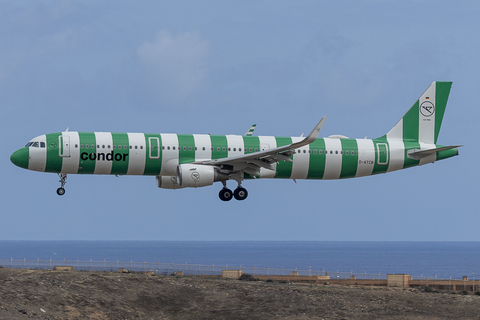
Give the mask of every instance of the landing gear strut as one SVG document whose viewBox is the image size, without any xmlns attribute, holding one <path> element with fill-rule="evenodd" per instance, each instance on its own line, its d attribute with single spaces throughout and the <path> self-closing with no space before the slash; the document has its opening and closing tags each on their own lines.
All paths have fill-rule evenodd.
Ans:
<svg viewBox="0 0 480 320">
<path fill-rule="evenodd" d="M 221 181 L 223 185 L 223 189 L 219 191 L 219 198 L 223 201 L 229 201 L 232 199 L 233 195 L 232 191 L 231 190 L 227 188 L 226 181 Z"/>
<path fill-rule="evenodd" d="M 61 183 L 61 187 L 56 190 L 57 194 L 60 195 L 60 196 L 65 194 L 65 191 L 64 186 L 66 183 L 67 174 L 63 174 L 61 173 L 57 175 L 60 177 L 60 178 L 59 182 Z"/>
</svg>

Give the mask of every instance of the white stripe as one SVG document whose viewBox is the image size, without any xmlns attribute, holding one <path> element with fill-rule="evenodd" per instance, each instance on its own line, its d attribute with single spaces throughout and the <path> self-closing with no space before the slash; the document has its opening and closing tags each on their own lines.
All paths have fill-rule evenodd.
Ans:
<svg viewBox="0 0 480 320">
<path fill-rule="evenodd" d="M 358 159 L 356 177 L 371 175 L 373 171 L 375 159 L 375 154 L 373 141 L 369 139 L 356 139 L 358 148 Z"/>
<path fill-rule="evenodd" d="M 420 159 L 419 165 L 423 165 L 429 163 L 435 162 L 436 160 L 436 153 L 429 155 Z M 435 144 L 428 144 L 420 142 L 420 149 L 423 150 L 433 149 L 437 147 L 436 146 Z"/>
<path fill-rule="evenodd" d="M 47 150 L 46 139 L 46 135 L 42 135 L 30 140 L 39 144 L 38 147 L 29 147 L 29 155 L 28 170 L 38 171 L 43 172 L 45 171 Z M 40 142 L 44 142 L 45 146 L 46 147 L 40 148 Z"/>
<path fill-rule="evenodd" d="M 70 157 L 63 157 L 62 168 L 61 173 L 70 174 L 78 174 L 80 156 L 79 137 L 78 132 L 63 132 L 62 135 L 70 137 Z"/>
<path fill-rule="evenodd" d="M 96 160 L 94 174 L 110 174 L 111 172 L 113 161 L 107 161 L 106 158 L 107 154 L 111 152 L 111 147 L 109 150 L 108 146 L 112 147 L 113 140 L 110 132 L 94 132 L 95 136 L 96 144 L 100 147 L 96 149 L 97 155 L 101 153 L 105 154 L 105 160 Z"/>
<path fill-rule="evenodd" d="M 399 125 L 393 128 L 386 136 L 389 146 L 389 153 L 390 151 L 389 158 L 390 160 L 387 172 L 398 170 L 403 168 L 404 164 L 405 156 L 405 146 L 402 138 L 403 136 L 403 118 L 399 121 Z"/>
<path fill-rule="evenodd" d="M 210 160 L 211 158 L 211 140 L 209 135 L 207 135 L 193 134 L 195 147 L 196 147 L 195 154 L 195 161 L 199 161 Z"/>
<path fill-rule="evenodd" d="M 129 151 L 129 161 L 127 175 L 143 175 L 145 169 L 146 157 L 146 149 L 147 151 L 146 144 L 145 135 L 142 133 L 127 133 L 129 142 L 129 148 L 132 147 Z M 137 149 L 134 148 L 137 147 Z"/>
<path fill-rule="evenodd" d="M 243 136 L 235 135 L 226 135 L 228 149 L 229 149 L 228 153 L 228 157 L 238 156 L 243 154 L 243 151 L 238 151 L 244 149 L 244 143 Z M 233 150 L 235 149 L 236 151 Z"/>
<path fill-rule="evenodd" d="M 290 179 L 307 179 L 308 174 L 310 155 L 308 152 L 309 147 L 308 145 L 294 150 L 296 152 L 293 156 L 293 162 L 292 171 Z M 303 137 L 291 137 L 293 143 L 300 141 L 304 139 Z M 300 153 L 297 152 L 300 151 Z"/>
<path fill-rule="evenodd" d="M 324 138 L 326 153 L 327 151 L 325 162 L 325 171 L 323 179 L 339 179 L 340 177 L 342 165 L 342 153 L 341 155 L 342 148 L 340 139 L 332 139 Z"/>
<path fill-rule="evenodd" d="M 276 144 L 276 140 L 274 136 L 259 136 L 260 147 L 260 151 L 268 149 L 272 149 L 277 147 Z M 263 178 L 274 178 L 276 170 L 277 163 L 273 163 L 272 166 L 275 170 L 270 170 L 265 168 L 261 168 L 260 173 L 260 177 Z M 307 172 L 308 174 L 308 169 Z"/>
<path fill-rule="evenodd" d="M 429 113 L 430 112 L 421 106 L 425 102 L 427 106 L 431 105 L 435 106 L 436 85 L 436 81 L 430 85 L 430 86 L 422 95 L 419 100 L 419 142 L 434 143 L 435 129 L 435 112 Z"/>
<path fill-rule="evenodd" d="M 162 146 L 162 165 L 160 175 L 176 176 L 177 172 L 177 167 L 179 163 L 178 139 L 177 134 L 161 134 Z M 165 147 L 163 150 L 163 145 Z"/>
</svg>

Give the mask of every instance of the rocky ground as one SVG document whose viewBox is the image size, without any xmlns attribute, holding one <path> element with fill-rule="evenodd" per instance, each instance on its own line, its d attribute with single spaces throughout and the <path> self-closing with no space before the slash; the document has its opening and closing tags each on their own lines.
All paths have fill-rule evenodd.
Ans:
<svg viewBox="0 0 480 320">
<path fill-rule="evenodd" d="M 20 270 L 0 268 L 0 319 L 205 319 L 480 319 L 480 296 L 472 294 L 464 295 L 460 293 L 422 292 L 421 290 L 378 287 L 348 287 L 328 285 L 311 285 L 258 281 L 247 281 L 194 277 L 149 275 L 137 273 L 82 272 L 39 270 Z"/>
</svg>

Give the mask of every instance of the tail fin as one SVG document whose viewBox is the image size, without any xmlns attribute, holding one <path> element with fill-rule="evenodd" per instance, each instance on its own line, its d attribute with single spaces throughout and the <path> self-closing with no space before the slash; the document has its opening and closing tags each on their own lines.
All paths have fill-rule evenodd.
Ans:
<svg viewBox="0 0 480 320">
<path fill-rule="evenodd" d="M 436 144 L 452 83 L 453 82 L 446 82 L 434 81 L 404 116 L 387 134 L 387 138 L 393 140 L 398 140 Z"/>
</svg>

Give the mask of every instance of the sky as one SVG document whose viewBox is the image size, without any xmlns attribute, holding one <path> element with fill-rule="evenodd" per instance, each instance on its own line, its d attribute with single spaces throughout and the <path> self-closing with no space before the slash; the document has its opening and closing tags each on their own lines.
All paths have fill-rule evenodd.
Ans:
<svg viewBox="0 0 480 320">
<path fill-rule="evenodd" d="M 476 1 L 377 1 L 70 1 L 0 1 L 0 132 L 3 138 L 0 161 L 0 201 L 1 207 L 0 240 L 144 240 L 413 241 L 480 241 L 479 179 L 478 100 L 480 60 L 480 3 Z M 244 134 L 253 123 L 257 124 L 255 135 L 297 136 L 308 133 L 323 116 L 328 116 L 320 136 L 339 134 L 354 138 L 376 138 L 389 131 L 432 82 L 437 81 L 454 81 L 438 142 L 444 145 L 462 145 L 459 156 L 423 166 L 375 176 L 335 181 L 250 180 L 243 183 L 250 196 L 244 201 L 221 202 L 217 196 L 222 184 L 196 189 L 166 190 L 156 187 L 155 177 L 68 175 L 65 196 L 57 197 L 58 179 L 56 174 L 35 172 L 15 167 L 9 160 L 11 154 L 31 139 L 42 134 L 63 131 L 110 131 L 114 132 Z"/>
</svg>

